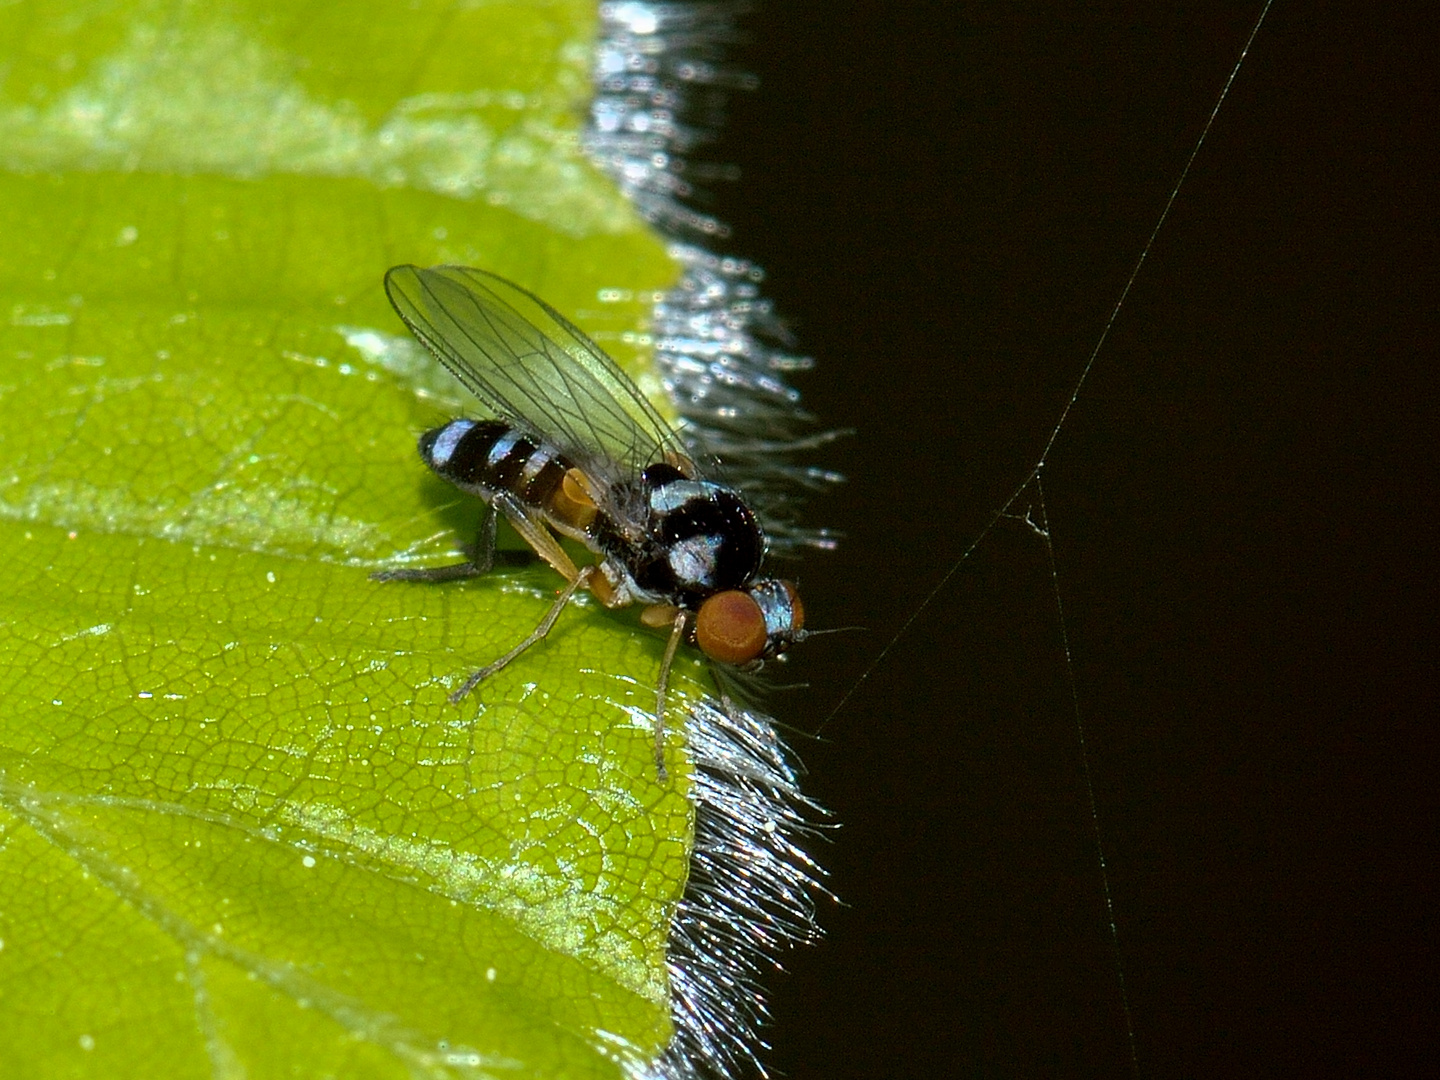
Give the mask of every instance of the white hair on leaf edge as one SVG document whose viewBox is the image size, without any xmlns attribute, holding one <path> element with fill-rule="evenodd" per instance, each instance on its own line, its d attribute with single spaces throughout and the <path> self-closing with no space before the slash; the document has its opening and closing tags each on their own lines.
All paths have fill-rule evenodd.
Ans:
<svg viewBox="0 0 1440 1080">
<path fill-rule="evenodd" d="M 669 956 L 675 1040 L 658 1065 L 657 1075 L 666 1079 L 734 1075 L 745 1066 L 765 1074 L 758 1053 L 766 1047 L 758 1031 L 767 1018 L 762 978 L 779 967 L 777 957 L 785 949 L 820 937 L 813 899 L 822 892 L 821 871 L 799 843 L 814 834 L 825 813 L 799 791 L 797 771 L 768 717 L 753 711 L 704 702 L 693 707 L 685 727 L 693 764 L 692 789 L 696 811 L 694 848 L 687 886 L 672 925 Z"/>
<path fill-rule="evenodd" d="M 831 531 L 797 526 L 794 515 L 805 494 L 832 486 L 842 478 L 835 472 L 792 462 L 792 456 L 815 449 L 842 433 L 817 430 L 785 375 L 812 367 L 812 360 L 785 351 L 786 329 L 758 288 L 765 274 L 752 261 L 710 253 L 696 241 L 726 232 L 719 223 L 684 206 L 693 179 L 712 179 L 724 171 L 698 169 L 687 157 L 720 121 L 719 96 L 725 90 L 754 84 L 719 64 L 720 44 L 734 37 L 734 3 L 641 3 L 626 0 L 600 4 L 601 38 L 596 48 L 595 93 L 583 141 L 588 155 L 613 178 L 646 219 L 674 239 L 669 253 L 682 267 L 681 281 L 658 300 L 652 313 L 657 365 L 665 387 L 682 418 L 682 433 L 697 456 L 719 458 L 728 479 L 743 490 L 765 526 L 771 555 L 792 556 L 807 547 L 832 548 L 835 541 Z M 697 107 L 700 88 L 714 99 Z"/>
<path fill-rule="evenodd" d="M 834 438 L 836 433 L 817 431 L 784 376 L 812 362 L 782 350 L 787 334 L 758 288 L 764 273 L 750 261 L 709 253 L 702 241 L 727 234 L 721 223 L 684 205 L 695 180 L 713 179 L 725 170 L 699 168 L 688 158 L 718 124 L 722 91 L 754 85 L 753 80 L 720 64 L 720 45 L 733 38 L 734 3 L 600 3 L 601 34 L 596 49 L 593 98 L 584 143 L 591 158 L 613 178 L 645 218 L 674 241 L 669 251 L 683 269 L 680 283 L 657 300 L 653 314 L 656 360 L 664 385 L 682 418 L 682 432 L 697 457 L 718 459 L 762 519 L 773 555 L 835 546 L 832 533 L 796 526 L 792 514 L 802 495 L 838 482 L 838 474 L 789 460 Z M 696 838 L 686 887 L 672 922 L 668 953 L 674 1039 L 659 1059 L 648 1065 L 622 1054 L 632 1076 L 666 1080 L 765 1074 L 761 1028 L 767 1019 L 763 981 L 787 948 L 819 938 L 814 898 L 825 893 L 821 870 L 802 847 L 828 816 L 799 790 L 797 769 L 768 716 L 749 708 L 709 700 L 693 706 L 687 720 Z"/>
</svg>

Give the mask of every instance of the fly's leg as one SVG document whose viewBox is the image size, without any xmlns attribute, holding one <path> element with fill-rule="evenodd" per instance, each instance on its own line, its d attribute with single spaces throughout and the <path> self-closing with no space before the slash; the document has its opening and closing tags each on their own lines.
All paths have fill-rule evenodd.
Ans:
<svg viewBox="0 0 1440 1080">
<path fill-rule="evenodd" d="M 575 593 L 586 585 L 596 571 L 596 567 L 591 565 L 577 571 L 574 577 L 560 593 L 540 623 L 517 645 L 499 658 L 472 674 L 459 689 L 448 696 L 451 704 L 457 704 L 471 692 L 481 681 L 502 669 L 528 649 L 548 635 L 564 608 Z"/>
<path fill-rule="evenodd" d="M 477 537 L 473 563 L 478 574 L 487 573 L 493 566 L 496 552 L 496 541 L 498 518 L 495 506 L 491 503 L 486 503 Z"/>
<path fill-rule="evenodd" d="M 548 563 L 569 582 L 574 582 L 579 571 L 571 559 L 540 517 L 513 497 L 504 492 L 496 497 L 495 506 L 535 554 Z"/>
<path fill-rule="evenodd" d="M 418 569 L 396 569 L 377 571 L 369 575 L 372 580 L 383 582 L 394 581 L 414 581 L 432 583 L 441 583 L 464 579 L 485 574 L 491 569 L 494 563 L 496 547 L 496 531 L 498 519 L 494 506 L 487 502 L 477 538 L 473 558 L 465 562 L 438 567 Z"/>
<path fill-rule="evenodd" d="M 485 572 L 473 560 L 461 563 L 429 568 L 399 568 L 372 572 L 369 576 L 371 580 L 379 582 L 401 581 L 433 583 L 441 583 L 462 580 L 481 575 Z"/>
<path fill-rule="evenodd" d="M 663 784 L 668 778 L 668 772 L 664 761 L 665 711 L 669 677 L 674 658 L 687 629 L 689 616 L 685 610 L 678 610 L 675 615 L 671 633 L 664 654 L 657 684 L 657 703 L 655 720 L 654 743 L 655 760 L 659 779 Z"/>
<path fill-rule="evenodd" d="M 517 500 L 502 493 L 487 505 L 477 541 L 475 558 L 469 562 L 428 569 L 399 569 L 372 573 L 371 578 L 381 581 L 403 580 L 408 581 L 442 582 L 477 576 L 491 569 L 495 560 L 498 516 L 501 512 L 533 551 L 547 562 L 566 579 L 566 585 L 535 629 L 513 648 L 499 658 L 472 674 L 449 698 L 451 704 L 458 704 L 483 680 L 499 671 L 547 635 L 574 594 L 589 584 L 599 570 L 593 565 L 579 569 L 540 519 Z"/>
</svg>

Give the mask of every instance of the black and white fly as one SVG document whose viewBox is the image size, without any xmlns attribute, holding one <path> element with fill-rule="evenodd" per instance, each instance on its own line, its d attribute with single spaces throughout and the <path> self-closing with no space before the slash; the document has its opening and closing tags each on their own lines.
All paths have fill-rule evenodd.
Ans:
<svg viewBox="0 0 1440 1080">
<path fill-rule="evenodd" d="M 586 588 L 609 608 L 643 603 L 642 623 L 671 629 L 657 681 L 654 752 L 660 777 L 664 780 L 664 716 L 669 671 L 682 639 L 696 645 L 710 660 L 751 670 L 805 637 L 802 605 L 792 582 L 758 577 L 767 542 L 760 525 L 738 490 L 704 476 L 678 436 L 612 359 L 560 313 L 530 292 L 487 271 L 455 266 L 424 268 L 404 264 L 386 272 L 385 286 L 390 302 L 414 335 L 494 416 L 490 419 L 455 419 L 420 436 L 419 455 L 439 476 L 488 504 L 472 560 L 447 567 L 377 571 L 375 580 L 450 581 L 485 573 L 493 565 L 497 511 L 568 583 L 535 629 L 508 652 L 475 672 L 449 698 L 456 703 L 547 635 L 573 594 Z M 558 537 L 576 539 L 597 556 L 596 563 L 577 568 Z"/>
</svg>

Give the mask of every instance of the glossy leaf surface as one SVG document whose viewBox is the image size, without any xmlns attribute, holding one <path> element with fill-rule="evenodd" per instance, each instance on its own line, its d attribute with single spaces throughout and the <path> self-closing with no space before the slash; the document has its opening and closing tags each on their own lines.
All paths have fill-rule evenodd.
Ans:
<svg viewBox="0 0 1440 1080">
<path fill-rule="evenodd" d="M 683 885 L 691 822 L 683 784 L 658 785 L 650 750 L 653 681 L 662 645 L 627 614 L 572 607 L 549 640 L 456 707 L 445 693 L 535 625 L 558 582 L 543 566 L 445 586 L 369 582 L 368 569 L 445 561 L 472 536 L 480 511 L 424 472 L 413 438 L 466 406 L 462 395 L 406 337 L 379 287 L 394 262 L 479 264 L 522 282 L 570 315 L 626 365 L 636 365 L 649 295 L 675 275 L 661 248 L 575 148 L 594 17 L 589 3 L 280 5 L 20 4 L 0 10 L 0 324 L 0 554 L 7 568 L 0 629 L 0 1074 L 11 1076 L 612 1076 L 625 1056 L 651 1057 L 669 1037 L 664 955 L 668 917 Z"/>
</svg>

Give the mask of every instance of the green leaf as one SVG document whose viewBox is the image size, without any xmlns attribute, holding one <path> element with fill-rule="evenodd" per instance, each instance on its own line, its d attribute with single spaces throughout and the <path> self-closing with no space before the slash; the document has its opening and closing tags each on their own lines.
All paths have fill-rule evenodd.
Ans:
<svg viewBox="0 0 1440 1080">
<path fill-rule="evenodd" d="M 577 149 L 595 15 L 590 3 L 10 4 L 0 21 L 0 555 L 7 568 L 0 629 L 0 1076 L 603 1076 L 657 1055 L 671 1035 L 665 957 L 669 920 L 684 886 L 692 820 L 682 768 L 660 785 L 651 755 L 653 688 L 663 641 L 593 604 L 569 608 L 549 639 L 455 707 L 446 692 L 536 624 L 560 582 L 543 566 L 450 585 L 374 584 L 366 571 L 397 562 L 442 563 L 473 536 L 479 508 L 429 476 L 413 450 L 416 433 L 465 408 L 462 396 L 406 338 L 379 286 L 393 262 L 479 264 L 523 283 L 569 314 L 634 372 L 642 369 L 649 298 L 676 276 L 663 248 Z M 699 690 L 700 664 L 680 663 L 672 721 Z"/>
</svg>

